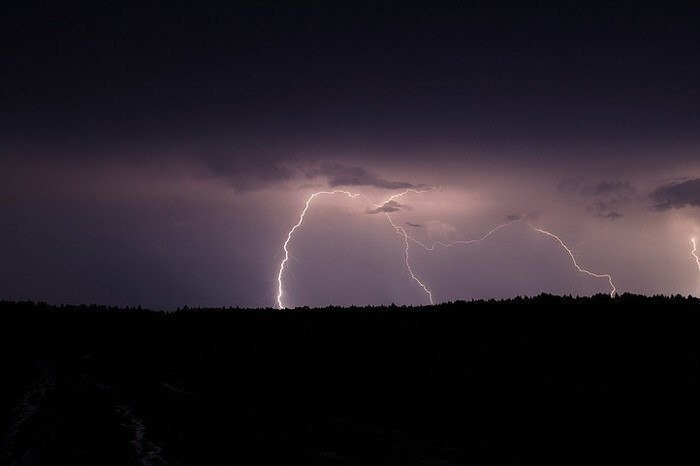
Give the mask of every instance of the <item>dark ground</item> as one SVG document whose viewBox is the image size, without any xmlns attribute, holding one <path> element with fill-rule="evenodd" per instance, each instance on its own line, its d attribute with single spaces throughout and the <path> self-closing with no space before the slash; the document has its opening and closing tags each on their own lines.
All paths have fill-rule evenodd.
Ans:
<svg viewBox="0 0 700 466">
<path fill-rule="evenodd" d="M 53 307 L 28 303 L 0 303 L 0 434 L 0 464 L 142 465 L 323 464 L 586 464 L 652 462 L 659 464 L 698 464 L 698 299 L 626 296 L 612 300 L 606 296 L 578 299 L 543 296 L 534 299 L 450 304 L 431 308 L 328 309 L 287 311 L 185 310 L 170 314 L 99 307 Z"/>
</svg>

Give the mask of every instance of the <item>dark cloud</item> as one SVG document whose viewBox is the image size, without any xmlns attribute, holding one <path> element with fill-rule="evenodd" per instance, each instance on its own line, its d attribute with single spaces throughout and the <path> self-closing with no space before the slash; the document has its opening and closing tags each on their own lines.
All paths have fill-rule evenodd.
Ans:
<svg viewBox="0 0 700 466">
<path fill-rule="evenodd" d="M 613 221 L 623 217 L 624 215 L 616 211 L 608 211 L 610 212 L 596 214 L 595 217 L 603 219 L 607 219 Z"/>
<path fill-rule="evenodd" d="M 612 211 L 612 206 L 617 204 L 617 202 L 613 201 L 597 201 L 594 205 L 597 209 L 597 215 L 602 216 L 606 213 Z"/>
<path fill-rule="evenodd" d="M 567 178 L 559 181 L 557 187 L 559 192 L 566 194 L 573 195 L 571 194 L 576 194 L 581 190 L 582 180 L 579 178 Z"/>
<path fill-rule="evenodd" d="M 207 154 L 203 157 L 207 167 L 213 173 L 231 180 L 236 189 L 240 191 L 248 191 L 267 188 L 271 185 L 277 185 L 303 177 L 309 180 L 317 178 L 325 178 L 329 187 L 366 186 L 391 190 L 400 189 L 419 188 L 423 186 L 403 181 L 388 180 L 359 166 L 350 166 L 338 163 L 325 163 L 315 167 L 304 170 L 295 169 L 282 163 L 275 162 L 269 155 L 263 154 L 256 159 L 256 163 L 251 163 L 252 157 L 228 157 L 219 153 Z"/>
<path fill-rule="evenodd" d="M 658 211 L 662 211 L 681 208 L 688 206 L 700 207 L 700 178 L 686 180 L 679 182 L 675 182 L 660 186 L 649 195 L 657 203 L 652 207 Z"/>
<path fill-rule="evenodd" d="M 508 214 L 507 216 L 506 214 L 505 220 L 509 222 L 516 221 L 522 219 L 524 216 L 521 214 Z"/>
<path fill-rule="evenodd" d="M 291 180 L 297 177 L 297 173 L 290 169 L 276 164 L 269 164 L 262 167 L 252 167 L 244 171 L 241 171 L 232 177 L 232 182 L 235 188 L 240 191 L 250 191 L 260 189 L 272 185 L 277 185 Z"/>
<path fill-rule="evenodd" d="M 424 225 L 420 224 L 414 223 L 406 221 L 405 224 L 410 227 L 421 227 Z"/>
<path fill-rule="evenodd" d="M 232 146 L 228 143 L 218 147 L 214 144 L 202 144 L 202 147 L 197 147 L 189 151 L 189 156 L 194 164 L 201 164 L 209 175 L 227 180 L 237 191 L 253 191 L 283 184 L 299 178 L 300 174 L 288 160 L 282 161 L 277 160 L 276 154 L 264 150 L 256 151 L 249 148 Z M 168 157 L 174 158 L 175 154 Z"/>
<path fill-rule="evenodd" d="M 602 181 L 596 185 L 593 189 L 593 194 L 597 196 L 606 195 L 612 195 L 625 196 L 629 195 L 634 194 L 635 190 L 633 186 L 627 181 Z"/>
<path fill-rule="evenodd" d="M 580 203 L 584 205 L 587 210 L 593 213 L 593 217 L 614 220 L 621 218 L 624 215 L 619 211 L 621 207 L 628 204 L 635 196 L 637 192 L 636 188 L 628 181 L 624 180 L 605 180 L 595 183 L 586 183 L 580 178 L 570 178 L 562 180 L 558 183 L 558 190 L 567 197 L 568 202 Z"/>
<path fill-rule="evenodd" d="M 568 178 L 559 181 L 558 186 L 559 192 L 570 195 L 576 195 L 588 197 L 613 198 L 621 200 L 626 199 L 636 193 L 636 189 L 629 181 L 621 180 L 605 180 L 594 184 L 586 183 L 580 178 Z"/>
<path fill-rule="evenodd" d="M 612 220 L 616 220 L 624 216 L 623 214 L 618 211 L 614 209 L 614 206 L 627 202 L 627 199 L 622 200 L 615 198 L 611 198 L 606 201 L 598 200 L 593 206 L 589 206 L 589 209 L 597 210 L 593 217 L 604 219 Z"/>
<path fill-rule="evenodd" d="M 327 163 L 307 171 L 306 178 L 326 177 L 329 187 L 348 186 L 368 186 L 385 189 L 403 189 L 420 187 L 423 185 L 416 185 L 408 182 L 398 181 L 389 181 L 358 166 L 348 166 L 336 163 Z"/>
<path fill-rule="evenodd" d="M 387 202 L 376 208 L 367 210 L 366 213 L 371 214 L 386 213 L 390 213 L 405 210 L 410 210 L 410 207 L 392 200 Z"/>
</svg>

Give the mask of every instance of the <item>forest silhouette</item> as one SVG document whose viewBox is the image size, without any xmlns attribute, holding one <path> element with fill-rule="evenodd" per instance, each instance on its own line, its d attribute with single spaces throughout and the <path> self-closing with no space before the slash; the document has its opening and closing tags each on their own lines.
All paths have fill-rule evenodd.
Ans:
<svg viewBox="0 0 700 466">
<path fill-rule="evenodd" d="M 93 305 L 59 306 L 29 302 L 0 302 L 0 365 L 2 372 L 0 407 L 0 464 L 543 464 L 657 461 L 671 464 L 697 457 L 698 331 L 699 299 L 690 297 L 621 295 L 613 299 L 603 294 L 590 297 L 552 296 L 449 303 L 427 307 L 393 306 L 276 310 L 182 308 L 172 312 Z"/>
</svg>

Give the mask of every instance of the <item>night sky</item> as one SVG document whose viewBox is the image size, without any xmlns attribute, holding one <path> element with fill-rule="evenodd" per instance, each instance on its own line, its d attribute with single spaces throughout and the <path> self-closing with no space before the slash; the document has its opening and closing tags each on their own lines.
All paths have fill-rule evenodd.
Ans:
<svg viewBox="0 0 700 466">
<path fill-rule="evenodd" d="M 572 250 L 581 268 L 612 276 L 619 292 L 700 294 L 700 268 L 692 255 L 691 237 L 700 236 L 700 4 L 696 2 L 563 2 L 550 6 L 540 2 L 396 2 L 247 2 L 140 3 L 129 7 L 119 2 L 3 2 L 0 16 L 0 299 L 29 299 L 60 303 L 98 303 L 171 309 L 180 306 L 274 306 L 284 241 L 314 191 L 343 189 L 360 196 L 317 196 L 289 244 L 290 256 L 284 274 L 285 305 L 424 304 L 427 296 L 406 269 L 404 236 L 393 228 L 385 214 L 410 237 L 426 244 L 479 238 L 493 227 L 524 216 L 525 220 L 498 231 L 483 242 L 428 251 L 410 240 L 410 264 L 416 276 L 432 291 L 435 301 L 552 293 L 578 295 L 611 292 L 607 280 L 577 272 L 566 251 L 552 238 L 535 232 L 528 224 L 556 233 Z M 429 192 L 408 194 L 386 204 L 381 202 L 407 188 Z"/>
</svg>

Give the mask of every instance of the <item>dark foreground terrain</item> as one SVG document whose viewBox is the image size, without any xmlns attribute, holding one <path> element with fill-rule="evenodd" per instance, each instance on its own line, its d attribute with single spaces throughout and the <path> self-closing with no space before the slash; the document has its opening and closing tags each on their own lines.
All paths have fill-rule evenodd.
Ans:
<svg viewBox="0 0 700 466">
<path fill-rule="evenodd" d="M 698 464 L 698 299 L 625 296 L 612 300 L 605 296 L 581 299 L 547 297 L 499 302 L 456 303 L 430 308 L 327 309 L 286 311 L 193 310 L 165 313 L 97 307 L 56 307 L 26 303 L 0 303 L 0 463 L 23 465 L 78 465 L 389 464 L 586 464 L 650 462 L 661 464 Z"/>
</svg>

